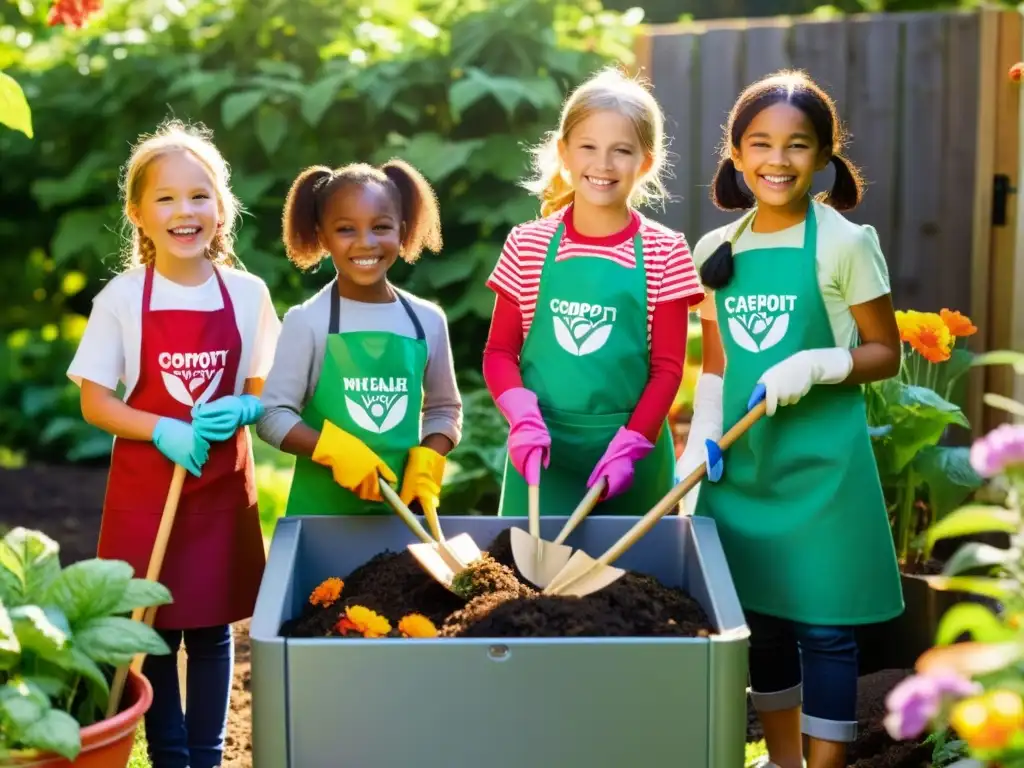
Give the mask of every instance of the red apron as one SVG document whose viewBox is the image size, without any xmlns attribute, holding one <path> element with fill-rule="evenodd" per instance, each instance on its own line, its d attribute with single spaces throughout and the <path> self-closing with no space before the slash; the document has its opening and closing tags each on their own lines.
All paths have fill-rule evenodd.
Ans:
<svg viewBox="0 0 1024 768">
<path fill-rule="evenodd" d="M 266 560 L 257 507 L 257 494 L 249 434 L 244 426 L 226 441 L 212 443 L 200 479 L 187 473 L 159 579 L 172 593 L 173 602 L 156 611 L 155 628 L 182 629 L 228 624 L 251 617 Z M 184 310 L 150 311 L 154 267 L 146 268 L 142 304 L 141 347 L 138 383 L 126 402 L 133 408 L 190 422 L 192 405 L 233 394 L 242 346 L 230 297 L 219 272 L 215 270 L 224 308 L 211 312 Z M 98 547 L 98 557 L 125 560 L 133 566 L 137 577 L 145 577 L 174 466 L 151 442 L 117 438 L 113 447 Z"/>
</svg>

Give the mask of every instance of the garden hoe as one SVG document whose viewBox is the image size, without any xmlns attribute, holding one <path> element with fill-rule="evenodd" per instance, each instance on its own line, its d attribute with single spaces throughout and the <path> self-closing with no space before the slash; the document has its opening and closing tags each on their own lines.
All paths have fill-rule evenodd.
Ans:
<svg viewBox="0 0 1024 768">
<path fill-rule="evenodd" d="M 592 510 L 600 498 L 606 486 L 606 481 L 602 478 L 586 495 L 564 525 L 554 541 L 550 542 L 539 537 L 539 495 L 535 486 L 530 486 L 530 529 L 529 533 L 518 527 L 512 527 L 510 531 L 512 552 L 518 569 L 527 580 L 540 587 L 546 587 L 564 567 L 572 556 L 573 548 L 563 543 L 568 536 Z"/>
<path fill-rule="evenodd" d="M 478 546 L 468 534 L 461 534 L 451 539 L 446 539 L 441 535 L 439 522 L 436 515 L 426 515 L 428 522 L 435 531 L 436 539 L 427 532 L 394 490 L 383 478 L 379 478 L 379 485 L 382 496 L 409 528 L 424 543 L 408 545 L 408 549 L 421 566 L 439 583 L 454 594 L 458 594 L 452 588 L 453 579 L 458 572 L 465 569 L 470 563 L 481 558 L 482 554 Z"/>
<path fill-rule="evenodd" d="M 722 458 L 722 453 L 741 436 L 765 413 L 764 391 L 762 386 L 759 390 L 760 402 L 723 436 L 716 446 L 709 442 L 709 452 L 708 463 L 697 468 L 677 485 L 601 556 L 595 560 L 581 550 L 577 551 L 543 591 L 544 595 L 561 595 L 584 596 L 603 589 L 625 574 L 625 570 L 609 566 L 653 527 L 655 523 L 671 511 L 678 508 L 679 501 L 706 475 L 706 466 L 714 467 Z"/>
<path fill-rule="evenodd" d="M 168 493 L 165 502 L 145 578 L 152 581 L 158 581 L 177 510 L 183 485 L 186 478 L 186 469 L 180 465 L 175 465 Z M 107 720 L 117 714 L 129 670 L 127 665 L 116 670 L 111 686 L 106 715 Z M 155 619 L 156 606 L 149 609 L 141 608 L 134 609 L 131 618 L 135 621 L 142 621 L 151 627 Z M 140 673 L 145 655 L 137 654 L 130 665 L 132 670 Z"/>
</svg>

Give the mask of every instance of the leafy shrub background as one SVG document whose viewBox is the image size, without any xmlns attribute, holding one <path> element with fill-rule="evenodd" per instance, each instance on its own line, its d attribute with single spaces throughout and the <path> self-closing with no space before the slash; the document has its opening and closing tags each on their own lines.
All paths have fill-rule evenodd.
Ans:
<svg viewBox="0 0 1024 768">
<path fill-rule="evenodd" d="M 328 279 L 330 265 L 304 275 L 289 265 L 281 244 L 281 206 L 291 180 L 305 166 L 402 157 L 419 167 L 435 186 L 442 204 L 444 253 L 393 269 L 394 282 L 439 303 L 448 314 L 456 364 L 466 402 L 467 439 L 456 453 L 450 508 L 493 507 L 504 454 L 504 424 L 480 385 L 481 355 L 494 296 L 483 285 L 510 227 L 538 214 L 538 205 L 517 185 L 528 171 L 528 147 L 555 126 L 565 93 L 606 62 L 631 62 L 631 29 L 643 14 L 608 12 L 595 0 L 577 3 L 542 0 L 401 0 L 364 7 L 320 0 L 289 3 L 272 0 L 108 0 L 105 10 L 84 31 L 53 30 L 45 26 L 46 2 L 0 5 L 0 67 L 21 82 L 32 107 L 36 139 L 0 130 L 0 241 L 5 245 L 0 267 L 0 444 L 36 461 L 106 461 L 111 439 L 81 421 L 76 388 L 64 376 L 96 293 L 119 268 L 123 234 L 117 183 L 132 142 L 169 116 L 206 123 L 233 168 L 234 187 L 245 208 L 237 250 L 248 269 L 266 279 L 279 311 L 305 299 Z"/>
</svg>

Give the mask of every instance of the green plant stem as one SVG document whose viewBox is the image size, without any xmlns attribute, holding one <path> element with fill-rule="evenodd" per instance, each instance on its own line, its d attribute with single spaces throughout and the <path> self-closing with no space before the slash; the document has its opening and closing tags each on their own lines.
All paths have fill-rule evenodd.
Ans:
<svg viewBox="0 0 1024 768">
<path fill-rule="evenodd" d="M 898 509 L 896 531 L 896 546 L 898 558 L 901 565 L 905 565 L 908 560 L 910 545 L 911 526 L 913 519 L 914 502 L 916 497 L 917 476 L 913 469 L 908 466 L 905 470 L 905 478 L 899 489 Z"/>
<path fill-rule="evenodd" d="M 81 679 L 81 675 L 76 675 L 69 694 L 65 710 L 70 715 Z"/>
</svg>

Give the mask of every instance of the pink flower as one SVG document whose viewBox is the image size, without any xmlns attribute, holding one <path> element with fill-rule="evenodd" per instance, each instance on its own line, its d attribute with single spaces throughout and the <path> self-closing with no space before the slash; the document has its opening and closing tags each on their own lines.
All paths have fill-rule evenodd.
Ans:
<svg viewBox="0 0 1024 768">
<path fill-rule="evenodd" d="M 931 674 L 910 676 L 899 683 L 886 697 L 887 715 L 883 722 L 890 736 L 897 741 L 917 738 L 938 714 L 944 697 L 958 698 L 980 692 L 980 685 L 950 672 L 940 671 Z"/>
<path fill-rule="evenodd" d="M 1024 425 L 1003 424 L 973 443 L 970 453 L 970 461 L 973 468 L 983 477 L 992 477 L 999 474 L 1012 465 L 1024 464 Z"/>
</svg>

